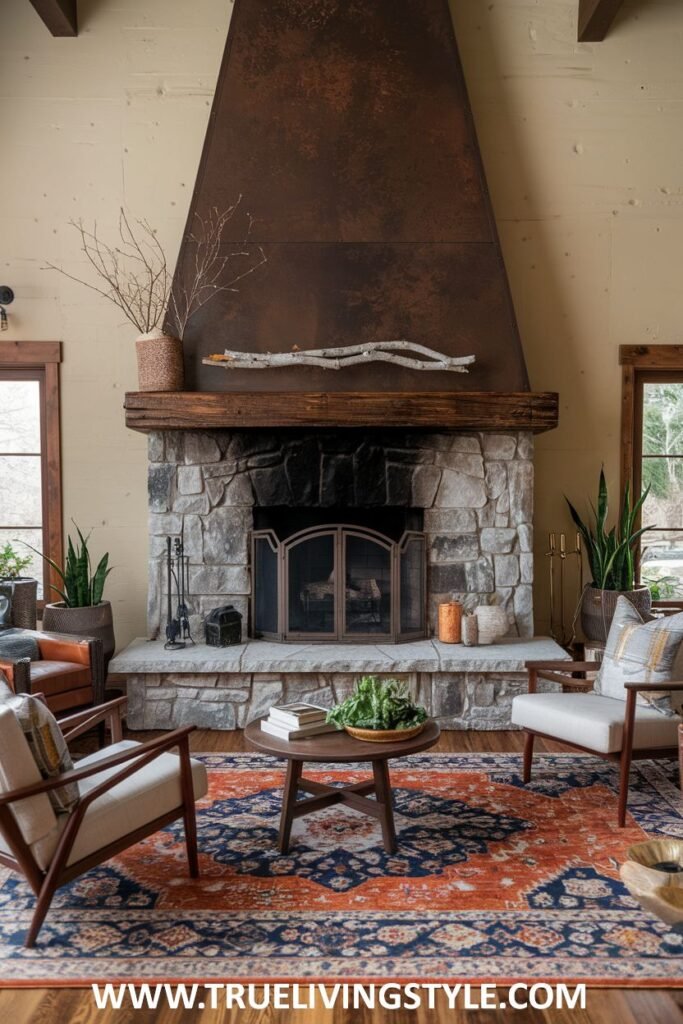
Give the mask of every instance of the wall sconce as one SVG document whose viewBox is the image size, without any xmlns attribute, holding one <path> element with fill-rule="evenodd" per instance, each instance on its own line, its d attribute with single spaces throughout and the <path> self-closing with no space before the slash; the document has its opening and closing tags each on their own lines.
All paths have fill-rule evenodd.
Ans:
<svg viewBox="0 0 683 1024">
<path fill-rule="evenodd" d="M 11 304 L 14 299 L 14 291 L 8 286 L 0 286 L 0 331 L 6 331 L 8 328 L 8 318 L 5 306 Z"/>
</svg>

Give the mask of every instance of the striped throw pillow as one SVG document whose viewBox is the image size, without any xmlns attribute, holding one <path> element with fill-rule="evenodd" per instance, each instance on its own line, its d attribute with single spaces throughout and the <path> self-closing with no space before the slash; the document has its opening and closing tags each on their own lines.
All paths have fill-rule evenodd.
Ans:
<svg viewBox="0 0 683 1024">
<path fill-rule="evenodd" d="M 42 701 L 29 694 L 14 695 L 1 697 L 4 705 L 10 707 L 18 720 L 40 773 L 43 778 L 51 778 L 74 768 L 72 759 L 62 733 L 56 720 L 52 713 Z M 56 789 L 49 791 L 47 795 L 56 813 L 70 812 L 80 797 L 77 783 L 69 783 Z"/>
<path fill-rule="evenodd" d="M 602 695 L 622 700 L 626 699 L 625 682 L 663 683 L 662 690 L 638 693 L 637 702 L 650 707 L 670 717 L 683 712 L 683 692 L 667 691 L 664 684 L 676 678 L 674 665 L 683 641 L 683 613 L 644 622 L 637 609 L 622 595 L 618 600 L 608 636 L 603 661 L 594 686 L 595 691 Z"/>
</svg>

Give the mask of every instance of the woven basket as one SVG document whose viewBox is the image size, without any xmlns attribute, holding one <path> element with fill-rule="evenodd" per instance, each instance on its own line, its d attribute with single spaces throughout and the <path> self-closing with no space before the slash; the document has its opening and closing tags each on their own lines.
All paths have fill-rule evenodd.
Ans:
<svg viewBox="0 0 683 1024">
<path fill-rule="evenodd" d="M 17 579 L 13 581 L 13 589 L 10 618 L 13 626 L 18 628 L 36 630 L 37 618 L 36 606 L 37 596 L 37 581 L 33 579 Z"/>
<path fill-rule="evenodd" d="M 181 340 L 165 334 L 159 330 L 154 330 L 139 336 L 136 342 L 136 348 L 138 371 L 139 390 L 143 392 L 154 391 L 170 392 L 183 390 L 184 384 L 183 346 Z"/>
<path fill-rule="evenodd" d="M 618 600 L 620 596 L 625 596 L 645 620 L 648 616 L 651 606 L 651 594 L 649 588 L 642 587 L 632 591 L 623 592 L 619 591 L 602 590 L 591 586 L 586 586 L 581 601 L 581 626 L 586 639 L 605 643 L 607 638 Z"/>
<path fill-rule="evenodd" d="M 410 739 L 418 735 L 424 728 L 426 723 L 423 723 L 410 729 L 378 730 L 363 729 L 347 726 L 344 727 L 346 732 L 353 737 L 364 742 L 383 743 L 387 743 Z"/>
</svg>

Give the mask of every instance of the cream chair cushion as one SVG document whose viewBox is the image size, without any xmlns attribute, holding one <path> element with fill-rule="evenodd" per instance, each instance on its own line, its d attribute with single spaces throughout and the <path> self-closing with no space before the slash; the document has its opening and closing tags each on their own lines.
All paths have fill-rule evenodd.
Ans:
<svg viewBox="0 0 683 1024">
<path fill-rule="evenodd" d="M 182 802 L 179 756 L 174 753 L 163 753 L 150 763 L 95 800 L 87 810 L 67 864 L 73 864 L 179 806 Z M 75 767 L 81 768 L 120 752 L 141 745 L 133 741 L 124 739 L 80 760 Z M 198 760 L 190 759 L 195 800 L 204 796 L 208 789 L 207 770 Z M 78 785 L 82 797 L 132 762 L 127 762 L 83 780 Z"/>
<path fill-rule="evenodd" d="M 601 753 L 613 753 L 622 750 L 625 701 L 592 693 L 534 693 L 515 696 L 512 705 L 512 724 Z M 637 706 L 636 710 L 633 749 L 670 747 L 677 745 L 677 732 L 681 717 L 667 717 L 652 708 Z"/>
<path fill-rule="evenodd" d="M 0 791 L 4 793 L 40 782 L 42 778 L 22 729 L 12 709 L 7 705 L 0 702 Z M 27 844 L 32 845 L 50 834 L 56 828 L 57 818 L 47 795 L 43 793 L 10 805 L 13 814 L 23 838 Z"/>
<path fill-rule="evenodd" d="M 182 802 L 179 757 L 174 753 L 165 753 L 96 799 L 86 812 L 67 863 L 73 864 L 179 806 Z M 48 807 L 54 818 L 53 830 L 39 845 L 31 847 L 42 869 L 48 866 L 69 816 L 63 813 L 56 818 L 48 801 Z M 78 761 L 76 770 L 141 744 L 126 740 L 109 746 Z M 133 762 L 126 762 L 122 765 L 107 769 L 78 783 L 82 797 L 104 781 Z M 199 761 L 191 759 L 193 785 L 195 801 L 205 795 L 208 788 L 206 769 Z M 9 852 L 3 838 L 0 834 L 0 851 Z"/>
</svg>

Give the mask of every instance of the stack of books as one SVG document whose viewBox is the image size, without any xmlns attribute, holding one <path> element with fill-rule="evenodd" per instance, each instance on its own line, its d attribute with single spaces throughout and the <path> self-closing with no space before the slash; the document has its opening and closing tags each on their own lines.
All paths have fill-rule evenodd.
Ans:
<svg viewBox="0 0 683 1024">
<path fill-rule="evenodd" d="M 292 702 L 274 705 L 270 710 L 268 718 L 261 721 L 261 729 L 270 734 L 288 740 L 295 740 L 337 731 L 337 727 L 333 724 L 327 724 L 325 720 L 327 709 L 305 702 Z"/>
</svg>

